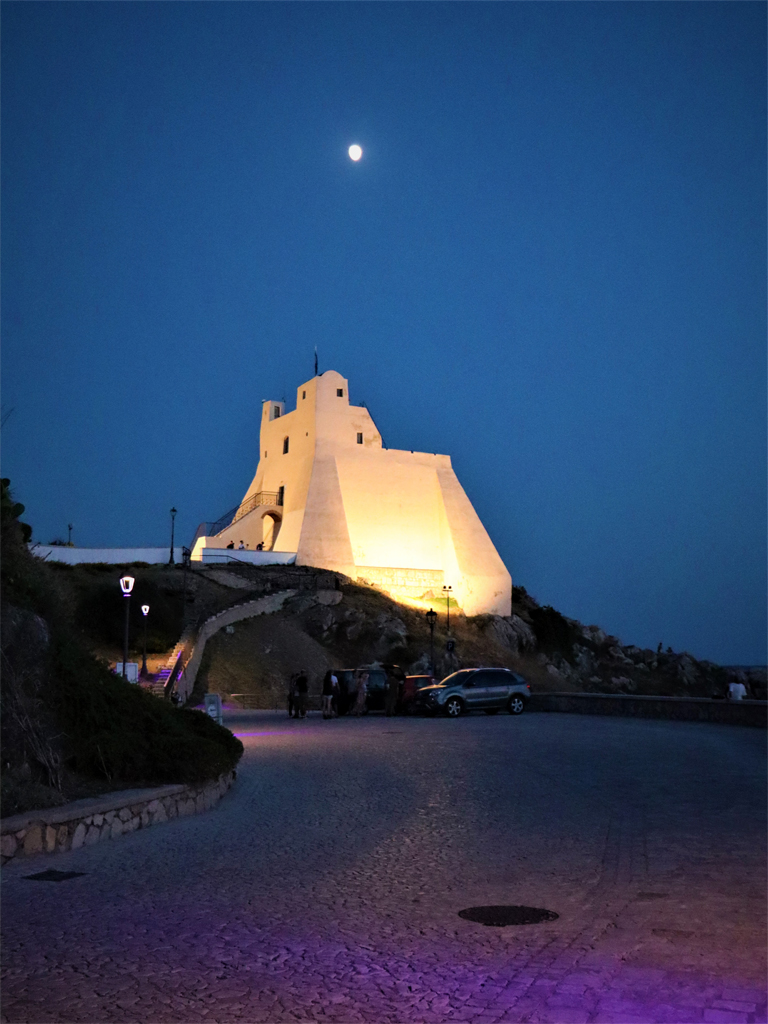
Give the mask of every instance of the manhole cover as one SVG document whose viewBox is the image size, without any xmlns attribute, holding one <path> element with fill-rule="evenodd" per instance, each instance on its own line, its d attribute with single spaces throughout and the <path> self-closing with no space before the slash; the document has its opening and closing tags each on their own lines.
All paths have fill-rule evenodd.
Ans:
<svg viewBox="0 0 768 1024">
<path fill-rule="evenodd" d="M 533 924 L 557 919 L 560 915 L 549 910 L 524 906 L 501 905 L 503 906 L 478 906 L 459 911 L 459 916 L 464 919 L 490 926 L 498 927 Z"/>
<path fill-rule="evenodd" d="M 54 869 L 48 869 L 48 870 L 24 877 L 30 880 L 59 882 L 84 875 L 86 873 L 80 872 L 61 871 Z"/>
</svg>

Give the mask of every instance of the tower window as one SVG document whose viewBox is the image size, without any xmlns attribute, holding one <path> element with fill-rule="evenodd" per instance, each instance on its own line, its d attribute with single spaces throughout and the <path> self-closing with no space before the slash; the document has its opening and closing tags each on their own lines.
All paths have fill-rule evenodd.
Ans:
<svg viewBox="0 0 768 1024">
<path fill-rule="evenodd" d="M 279 406 L 275 406 L 274 409 L 274 417 L 275 419 L 280 417 L 281 413 Z"/>
<path fill-rule="evenodd" d="M 357 436 L 357 444 L 363 444 L 363 433 L 358 431 Z"/>
<path fill-rule="evenodd" d="M 278 496 L 277 503 L 280 507 L 284 505 L 284 493 L 285 489 L 284 486 L 280 486 L 278 492 Z"/>
<path fill-rule="evenodd" d="M 289 451 L 289 437 L 285 436 L 283 443 L 283 454 L 287 454 Z"/>
<path fill-rule="evenodd" d="M 302 399 L 306 399 L 306 392 L 305 389 L 302 393 Z"/>
<path fill-rule="evenodd" d="M 344 393 L 343 389 L 337 389 L 337 397 L 343 397 Z"/>
</svg>

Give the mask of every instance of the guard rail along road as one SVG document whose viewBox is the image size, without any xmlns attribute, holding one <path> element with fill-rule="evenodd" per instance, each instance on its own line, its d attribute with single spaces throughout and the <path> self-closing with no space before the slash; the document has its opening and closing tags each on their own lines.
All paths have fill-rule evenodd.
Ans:
<svg viewBox="0 0 768 1024">
<path fill-rule="evenodd" d="M 752 700 L 733 701 L 722 699 L 583 693 L 533 693 L 529 701 L 528 711 L 573 713 L 577 714 L 604 715 L 691 721 L 703 721 L 765 728 L 768 724 L 768 702 Z"/>
</svg>

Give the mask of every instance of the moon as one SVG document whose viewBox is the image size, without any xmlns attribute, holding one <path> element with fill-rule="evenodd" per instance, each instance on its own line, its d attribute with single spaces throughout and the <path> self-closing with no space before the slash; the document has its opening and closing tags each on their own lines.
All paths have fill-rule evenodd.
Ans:
<svg viewBox="0 0 768 1024">
<path fill-rule="evenodd" d="M 359 161 L 361 159 L 363 152 L 362 148 L 357 144 L 352 144 L 348 150 L 348 154 L 351 160 L 355 162 Z"/>
</svg>

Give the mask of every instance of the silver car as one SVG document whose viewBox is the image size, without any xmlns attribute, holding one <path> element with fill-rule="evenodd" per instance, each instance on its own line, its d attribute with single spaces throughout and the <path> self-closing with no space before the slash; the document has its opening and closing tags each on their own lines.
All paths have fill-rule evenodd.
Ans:
<svg viewBox="0 0 768 1024">
<path fill-rule="evenodd" d="M 441 683 L 419 689 L 415 698 L 416 709 L 432 714 L 443 713 L 450 717 L 457 717 L 474 709 L 483 710 L 487 714 L 495 714 L 504 707 L 512 714 L 522 714 L 530 696 L 530 687 L 524 678 L 508 669 L 494 668 L 461 669 L 445 678 Z"/>
</svg>

